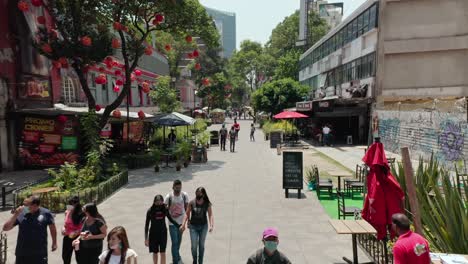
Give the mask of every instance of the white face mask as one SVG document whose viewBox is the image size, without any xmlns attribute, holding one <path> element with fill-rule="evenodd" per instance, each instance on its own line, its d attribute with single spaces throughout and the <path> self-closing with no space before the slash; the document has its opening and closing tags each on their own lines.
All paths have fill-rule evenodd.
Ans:
<svg viewBox="0 0 468 264">
<path fill-rule="evenodd" d="M 117 249 L 121 248 L 121 243 L 120 242 L 113 245 L 108 246 L 111 248 L 109 249 Z"/>
<path fill-rule="evenodd" d="M 73 205 L 67 205 L 66 208 L 66 210 L 71 211 L 75 208 L 74 207 Z"/>
</svg>

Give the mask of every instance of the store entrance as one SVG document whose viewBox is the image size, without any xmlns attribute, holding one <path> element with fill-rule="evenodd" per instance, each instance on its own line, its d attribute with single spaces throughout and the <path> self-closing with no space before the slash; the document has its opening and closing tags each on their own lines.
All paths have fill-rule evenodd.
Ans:
<svg viewBox="0 0 468 264">
<path fill-rule="evenodd" d="M 359 116 L 348 116 L 344 117 L 323 117 L 319 118 L 320 129 L 325 125 L 329 125 L 331 129 L 332 139 L 333 144 L 341 145 L 343 144 L 347 144 L 348 136 L 352 136 L 353 144 L 358 144 L 363 142 L 367 142 L 365 138 L 360 138 L 360 134 L 365 135 L 367 134 L 360 132 L 360 129 L 365 129 L 364 127 L 360 127 L 359 120 Z"/>
</svg>

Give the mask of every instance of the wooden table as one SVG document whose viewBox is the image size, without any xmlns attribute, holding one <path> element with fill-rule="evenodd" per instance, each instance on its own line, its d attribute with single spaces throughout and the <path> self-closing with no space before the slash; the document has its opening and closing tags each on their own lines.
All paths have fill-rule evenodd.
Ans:
<svg viewBox="0 0 468 264">
<path fill-rule="evenodd" d="M 440 264 L 442 263 L 441 260 L 437 259 L 438 260 L 432 260 L 431 258 L 431 263 L 434 264 Z M 438 256 L 445 255 L 443 254 L 445 253 L 431 253 L 431 255 L 440 255 Z M 462 256 L 466 259 L 467 262 L 468 260 L 468 255 L 461 255 Z M 459 255 L 461 254 L 445 254 L 446 255 Z"/>
<path fill-rule="evenodd" d="M 350 264 L 358 264 L 357 245 L 357 241 L 356 236 L 359 234 L 376 234 L 377 232 L 374 227 L 371 226 L 367 221 L 363 220 L 330 220 L 330 223 L 335 230 L 337 234 L 351 234 L 352 236 L 353 262 L 344 256 L 343 259 L 344 261 Z"/>
<path fill-rule="evenodd" d="M 49 202 L 51 197 L 50 196 L 51 193 L 59 190 L 59 188 L 57 187 L 45 187 L 47 188 L 42 188 L 34 190 L 32 192 L 33 195 L 40 195 L 42 200 L 45 202 L 43 203 L 47 203 Z"/>
<path fill-rule="evenodd" d="M 345 171 L 328 171 L 328 174 L 333 177 L 337 177 L 338 179 L 338 190 L 341 191 L 341 177 L 350 177 L 354 176 L 350 173 Z"/>
<path fill-rule="evenodd" d="M 165 157 L 166 165 L 161 167 L 162 168 L 172 168 L 172 166 L 169 166 L 169 160 L 173 155 L 172 153 L 168 152 L 164 153 L 163 152 L 162 156 Z"/>
</svg>

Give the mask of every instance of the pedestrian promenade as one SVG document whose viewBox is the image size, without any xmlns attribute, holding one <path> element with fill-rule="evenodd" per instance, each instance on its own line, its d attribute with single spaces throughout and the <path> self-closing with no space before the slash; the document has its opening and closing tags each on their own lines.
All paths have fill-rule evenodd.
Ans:
<svg viewBox="0 0 468 264">
<path fill-rule="evenodd" d="M 303 199 L 297 199 L 294 193 L 286 200 L 282 186 L 282 156 L 277 155 L 276 149 L 269 149 L 269 141 L 264 141 L 261 129 L 256 132 L 256 142 L 249 142 L 250 121 L 239 120 L 241 127 L 235 153 L 221 152 L 218 146 L 213 146 L 208 150 L 208 164 L 193 164 L 177 173 L 174 168 L 162 169 L 160 173 L 155 173 L 152 168 L 131 171 L 128 185 L 97 207 L 105 218 L 110 228 L 121 225 L 127 229 L 131 246 L 139 255 L 137 262 L 147 264 L 152 263 L 150 254 L 144 244 L 144 225 L 146 209 L 151 205 L 154 195 L 168 193 L 171 189 L 173 179 L 180 179 L 183 183 L 183 189 L 192 198 L 197 187 L 204 186 L 213 203 L 215 221 L 213 233 L 208 235 L 206 243 L 205 264 L 232 264 L 245 263 L 250 254 L 261 246 L 261 233 L 265 227 L 272 226 L 279 228 L 279 250 L 286 254 L 294 264 L 343 263 L 342 256 L 352 257 L 351 235 L 337 235 L 329 223 L 329 218 L 317 199 L 315 193 L 304 191 Z M 189 233 L 185 231 L 181 248 L 181 255 L 184 263 L 191 263 L 190 242 Z M 14 263 L 14 250 L 17 230 L 8 232 L 9 263 Z M 59 250 L 49 253 L 49 263 L 61 263 L 61 247 L 62 237 L 58 235 Z M 56 217 L 58 231 L 63 225 L 63 213 Z M 171 264 L 170 249 L 170 238 L 168 238 L 167 262 Z M 9 212 L 2 212 L 0 218 L 2 223 L 10 216 Z M 365 262 L 369 260 L 359 251 L 360 261 Z M 208 130 L 217 129 L 221 126 L 210 126 Z"/>
</svg>

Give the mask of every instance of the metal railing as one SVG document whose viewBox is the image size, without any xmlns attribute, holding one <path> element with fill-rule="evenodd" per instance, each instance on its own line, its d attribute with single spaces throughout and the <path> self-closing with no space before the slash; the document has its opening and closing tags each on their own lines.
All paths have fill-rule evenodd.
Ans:
<svg viewBox="0 0 468 264">
<path fill-rule="evenodd" d="M 7 262 L 7 236 L 6 234 L 2 232 L 0 235 L 0 264 L 6 264 Z"/>
</svg>

